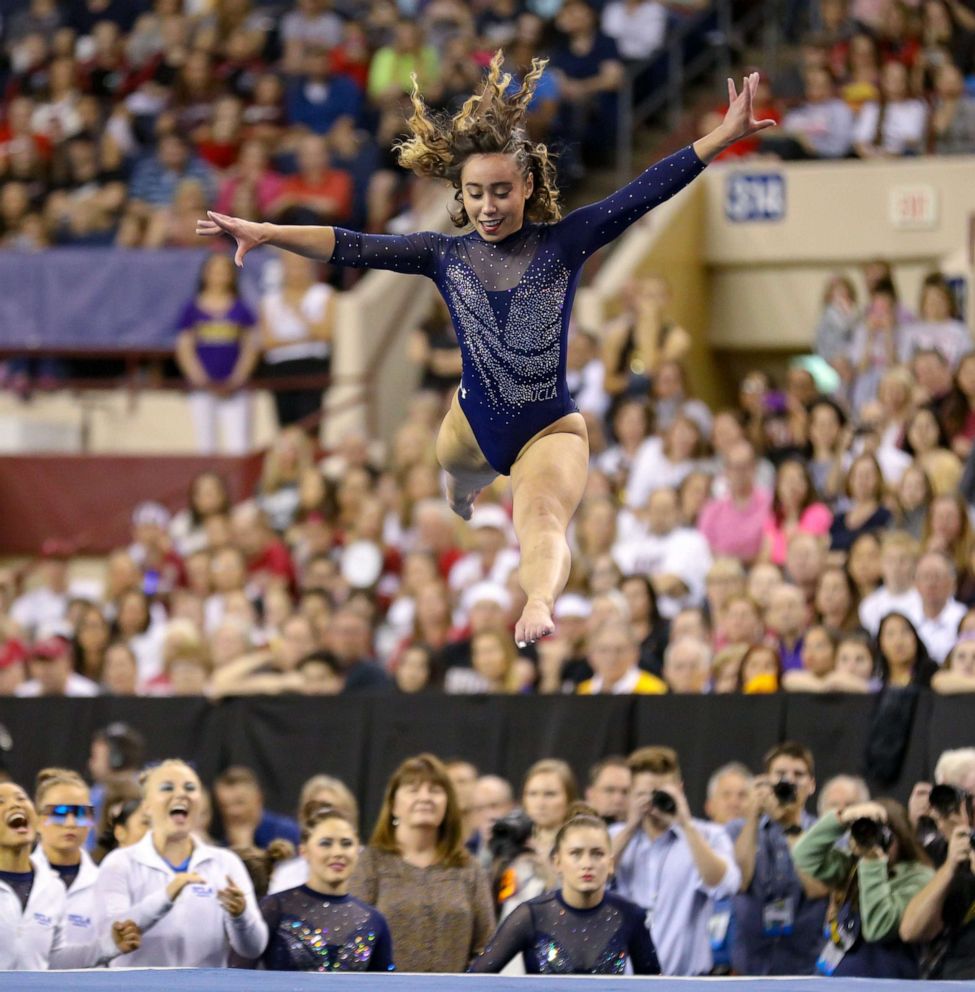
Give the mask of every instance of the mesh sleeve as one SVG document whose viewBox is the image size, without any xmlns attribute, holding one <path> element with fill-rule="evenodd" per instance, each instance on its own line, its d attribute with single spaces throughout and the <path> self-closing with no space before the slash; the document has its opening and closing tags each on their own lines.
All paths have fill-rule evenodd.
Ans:
<svg viewBox="0 0 975 992">
<path fill-rule="evenodd" d="M 407 235 L 387 235 L 367 234 L 334 227 L 335 247 L 330 262 L 343 267 L 385 269 L 403 273 L 424 275 L 432 278 L 436 272 L 439 259 L 445 250 L 446 237 L 432 232 L 424 232 Z"/>
<path fill-rule="evenodd" d="M 470 966 L 469 971 L 479 973 L 499 973 L 511 960 L 531 946 L 534 929 L 530 906 L 524 902 L 514 910 L 511 914 L 499 927 L 483 952 Z"/>
</svg>

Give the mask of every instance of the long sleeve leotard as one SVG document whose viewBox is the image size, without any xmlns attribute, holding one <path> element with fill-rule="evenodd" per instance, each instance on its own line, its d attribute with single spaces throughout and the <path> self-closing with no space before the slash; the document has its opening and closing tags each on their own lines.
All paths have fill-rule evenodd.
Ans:
<svg viewBox="0 0 975 992">
<path fill-rule="evenodd" d="M 702 171 L 704 166 L 691 145 L 648 168 L 629 184 L 602 200 L 576 210 L 555 224 L 525 224 L 518 231 L 498 242 L 487 242 L 475 231 L 457 237 L 427 231 L 411 235 L 369 235 L 336 228 L 332 262 L 344 266 L 388 269 L 432 278 L 448 305 L 462 352 L 463 372 L 459 393 L 460 405 L 490 466 L 506 476 L 525 443 L 541 430 L 576 409 L 566 383 L 566 343 L 573 300 L 582 265 L 596 250 L 610 242 L 649 210 L 676 194 Z"/>
<path fill-rule="evenodd" d="M 552 892 L 520 904 L 500 926 L 482 955 L 473 962 L 470 971 L 498 973 L 518 954 L 522 954 L 527 974 L 623 974 L 629 958 L 635 974 L 660 974 L 659 962 L 647 927 L 643 910 L 619 896 L 607 893 L 597 907 L 585 910 L 570 907 L 559 892 Z"/>
<path fill-rule="evenodd" d="M 324 895 L 303 885 L 266 897 L 260 904 L 269 932 L 269 941 L 262 957 L 265 967 L 269 970 L 320 971 L 383 971 L 394 970 L 392 940 L 384 917 L 378 910 L 351 896 Z"/>
</svg>

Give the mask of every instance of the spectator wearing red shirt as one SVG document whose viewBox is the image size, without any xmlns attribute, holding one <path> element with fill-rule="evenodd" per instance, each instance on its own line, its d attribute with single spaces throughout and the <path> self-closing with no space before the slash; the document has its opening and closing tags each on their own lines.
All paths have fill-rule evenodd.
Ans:
<svg viewBox="0 0 975 992">
<path fill-rule="evenodd" d="M 325 138 L 318 135 L 306 135 L 300 141 L 297 152 L 298 173 L 285 179 L 281 194 L 271 206 L 271 212 L 279 222 L 294 224 L 330 224 L 346 220 L 352 212 L 353 182 L 347 172 L 331 168 Z"/>
<path fill-rule="evenodd" d="M 262 590 L 275 583 L 284 585 L 293 592 L 297 586 L 296 572 L 287 546 L 271 529 L 265 515 L 256 504 L 248 502 L 237 507 L 232 511 L 231 526 L 235 544 L 245 555 L 248 579 Z"/>
<path fill-rule="evenodd" d="M 31 122 L 35 109 L 35 102 L 30 96 L 19 96 L 10 101 L 5 120 L 0 125 L 0 173 L 4 170 L 8 161 L 22 145 L 33 145 L 38 157 L 45 161 L 50 159 L 52 152 L 51 140 L 45 135 L 36 133 L 32 130 Z"/>
</svg>

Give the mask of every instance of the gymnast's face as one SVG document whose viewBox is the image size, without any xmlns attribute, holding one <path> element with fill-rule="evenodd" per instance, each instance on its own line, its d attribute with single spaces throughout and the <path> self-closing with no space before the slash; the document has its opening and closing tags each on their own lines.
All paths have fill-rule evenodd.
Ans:
<svg viewBox="0 0 975 992">
<path fill-rule="evenodd" d="M 513 154 L 474 154 L 465 161 L 461 174 L 461 186 L 464 206 L 468 216 L 480 236 L 486 241 L 497 242 L 516 232 L 522 227 L 526 203 L 533 191 L 533 177 L 523 175 Z"/>
</svg>

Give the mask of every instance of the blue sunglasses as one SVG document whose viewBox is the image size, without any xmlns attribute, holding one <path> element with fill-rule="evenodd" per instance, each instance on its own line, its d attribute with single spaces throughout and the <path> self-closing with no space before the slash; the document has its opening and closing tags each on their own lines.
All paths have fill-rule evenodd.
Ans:
<svg viewBox="0 0 975 992">
<path fill-rule="evenodd" d="M 76 826 L 94 826 L 94 807 L 90 805 L 62 804 L 46 805 L 43 809 L 44 817 L 57 824 L 65 824 L 69 815 L 74 817 Z"/>
</svg>

